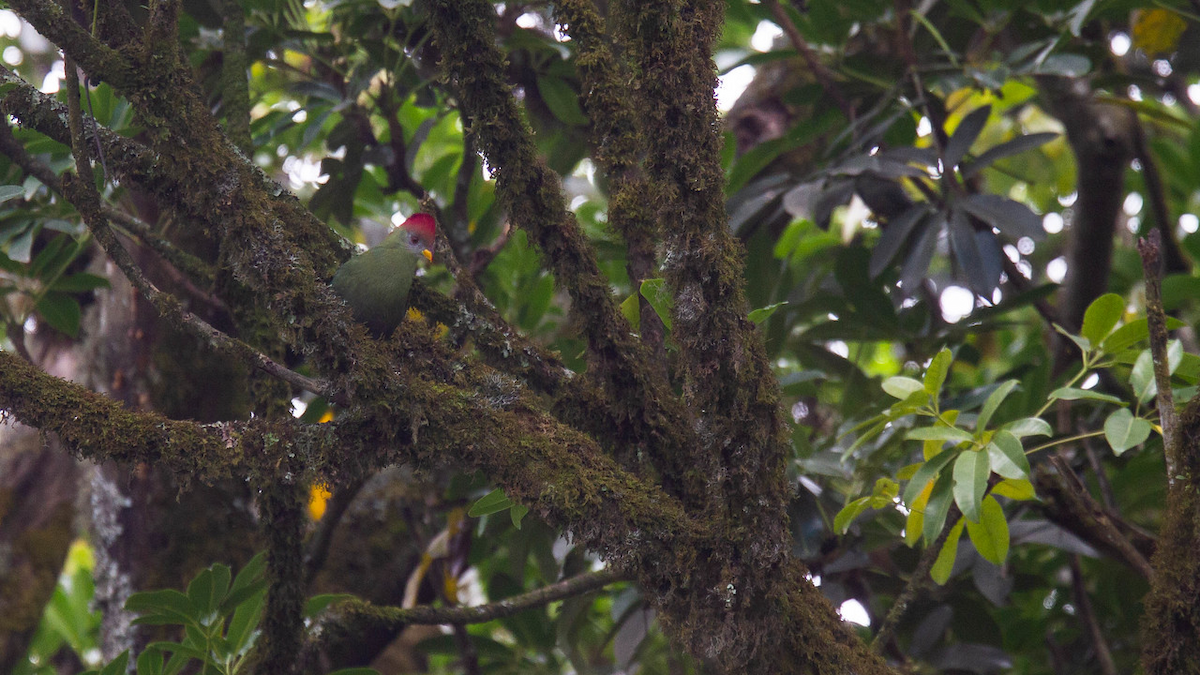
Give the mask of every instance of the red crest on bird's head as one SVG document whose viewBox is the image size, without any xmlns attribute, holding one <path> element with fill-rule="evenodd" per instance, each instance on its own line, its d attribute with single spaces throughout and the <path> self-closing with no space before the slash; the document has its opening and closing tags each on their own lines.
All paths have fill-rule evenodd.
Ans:
<svg viewBox="0 0 1200 675">
<path fill-rule="evenodd" d="M 434 245 L 435 238 L 436 224 L 434 217 L 426 213 L 416 213 L 407 219 L 400 227 L 406 231 L 417 235 L 421 241 L 427 248 L 432 249 Z"/>
</svg>

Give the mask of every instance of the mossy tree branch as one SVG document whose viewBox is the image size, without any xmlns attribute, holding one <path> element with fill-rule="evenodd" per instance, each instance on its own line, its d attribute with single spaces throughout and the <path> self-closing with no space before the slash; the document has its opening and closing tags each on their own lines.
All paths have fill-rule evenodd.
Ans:
<svg viewBox="0 0 1200 675">
<path fill-rule="evenodd" d="M 456 2 L 437 0 L 430 5 L 433 26 L 448 78 L 461 98 L 461 108 L 490 165 L 494 168 L 499 202 L 540 247 L 545 265 L 568 291 L 589 345 L 589 386 L 572 393 L 567 410 L 589 410 L 575 421 L 628 453 L 623 457 L 628 466 L 638 454 L 634 450 L 651 442 L 655 447 L 640 454 L 648 458 L 670 458 L 692 440 L 681 406 L 651 365 L 650 351 L 632 335 L 630 327 L 618 311 L 605 276 L 601 273 L 593 250 L 564 201 L 560 179 L 537 154 L 528 124 L 524 121 L 506 79 L 503 54 L 495 44 L 495 12 L 492 4 L 479 0 Z M 667 476 L 668 480 L 690 478 L 699 484 L 695 466 L 691 475 Z M 696 485 L 681 492 L 693 494 L 702 488 Z"/>
<path fill-rule="evenodd" d="M 222 0 L 221 11 L 223 16 L 222 37 L 223 48 L 221 81 L 222 87 L 222 106 L 228 135 L 237 147 L 248 155 L 253 149 L 250 126 L 250 98 L 247 71 L 245 35 L 246 27 L 244 10 L 239 0 Z"/>
<path fill-rule="evenodd" d="M 666 276 L 674 296 L 674 335 L 680 347 L 680 364 L 685 398 L 690 409 L 709 411 L 701 416 L 704 443 L 692 449 L 684 462 L 704 467 L 717 476 L 716 467 L 725 468 L 723 486 L 709 490 L 734 506 L 752 498 L 763 505 L 735 526 L 733 538 L 750 537 L 785 538 L 783 509 L 786 502 L 782 468 L 785 451 L 777 385 L 766 358 L 761 335 L 747 317 L 748 309 L 743 290 L 744 248 L 727 230 L 717 111 L 713 94 L 716 76 L 710 52 L 723 20 L 724 3 L 712 1 L 644 3 L 624 1 L 614 4 L 620 30 L 641 72 L 640 88 L 645 98 L 644 125 L 656 132 L 645 137 L 649 148 L 645 169 L 655 182 L 661 221 L 673 224 L 664 231 Z"/>
<path fill-rule="evenodd" d="M 628 578 L 613 570 L 605 570 L 582 574 L 526 593 L 493 603 L 477 606 L 433 607 L 429 606 L 408 608 L 386 607 L 375 606 L 365 601 L 349 601 L 339 606 L 336 611 L 341 616 L 334 621 L 351 623 L 362 621 L 397 627 L 405 625 L 461 625 L 481 623 L 512 616 L 522 611 L 593 591 Z"/>
<path fill-rule="evenodd" d="M 114 49 L 92 34 L 89 29 L 77 21 L 58 3 L 51 0 L 17 0 L 10 5 L 17 13 L 49 40 L 64 50 L 64 54 L 73 58 L 89 76 L 99 78 L 117 87 L 127 86 L 133 82 L 137 70 L 127 55 Z"/>
<path fill-rule="evenodd" d="M 615 54 L 603 21 L 590 0 L 566 0 L 556 4 L 556 18 L 578 44 L 577 66 L 582 78 L 582 103 L 589 116 L 591 137 L 596 161 L 610 178 L 609 224 L 625 239 L 628 252 L 627 269 L 632 287 L 639 298 L 640 337 L 655 355 L 654 360 L 665 376 L 665 326 L 647 299 L 638 293 L 642 282 L 657 275 L 656 239 L 661 229 L 654 207 L 656 200 L 651 193 L 651 185 L 641 167 L 644 132 L 636 114 L 638 97 L 638 89 L 626 86 L 632 75 L 630 65 Z"/>
</svg>

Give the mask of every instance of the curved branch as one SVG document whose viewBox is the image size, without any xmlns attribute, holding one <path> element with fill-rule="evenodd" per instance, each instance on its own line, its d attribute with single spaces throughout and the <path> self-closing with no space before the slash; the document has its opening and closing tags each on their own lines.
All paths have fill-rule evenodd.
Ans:
<svg viewBox="0 0 1200 675">
<path fill-rule="evenodd" d="M 610 568 L 601 571 L 582 574 L 527 593 L 515 596 L 493 603 L 472 607 L 437 607 L 427 606 L 408 608 L 377 606 L 363 600 L 352 600 L 338 606 L 337 611 L 344 619 L 360 620 L 394 629 L 406 625 L 464 625 L 482 623 L 511 616 L 525 610 L 594 591 L 613 583 L 632 580 L 633 578 Z"/>
</svg>

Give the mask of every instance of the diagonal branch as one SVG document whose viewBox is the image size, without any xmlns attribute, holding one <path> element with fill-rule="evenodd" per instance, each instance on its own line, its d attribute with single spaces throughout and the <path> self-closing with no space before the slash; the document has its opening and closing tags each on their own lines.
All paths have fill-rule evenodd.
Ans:
<svg viewBox="0 0 1200 675">
<path fill-rule="evenodd" d="M 305 390 L 324 395 L 331 395 L 325 385 L 288 369 L 239 341 L 217 330 L 193 314 L 183 310 L 177 299 L 161 291 L 146 279 L 132 258 L 117 239 L 101 212 L 100 196 L 94 185 L 88 154 L 89 146 L 84 138 L 78 76 L 71 58 L 66 59 L 66 84 L 73 153 L 76 159 L 77 175 L 61 182 L 64 192 L 68 199 L 79 211 L 96 240 L 134 286 L 164 317 L 172 318 L 179 327 L 226 353 L 242 358 L 246 363 Z"/>
<path fill-rule="evenodd" d="M 821 61 L 817 54 L 807 42 L 785 9 L 780 5 L 779 0 L 763 0 L 763 4 L 767 7 L 776 23 L 784 32 L 794 47 L 803 59 L 817 81 L 844 114 L 848 120 L 853 121 L 855 117 L 855 111 L 852 105 L 846 99 L 837 85 L 832 72 Z"/>
</svg>

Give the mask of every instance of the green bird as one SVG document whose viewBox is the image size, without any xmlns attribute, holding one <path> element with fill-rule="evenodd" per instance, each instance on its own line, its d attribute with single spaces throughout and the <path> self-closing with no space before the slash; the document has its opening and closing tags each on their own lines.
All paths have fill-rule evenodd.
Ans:
<svg viewBox="0 0 1200 675">
<path fill-rule="evenodd" d="M 434 219 L 430 214 L 418 213 L 408 219 L 379 244 L 365 252 L 350 259 L 339 268 L 332 280 L 333 288 L 349 305 L 356 320 L 366 325 L 374 337 L 388 337 L 406 316 L 409 293 L 421 256 L 431 261 L 436 228 Z"/>
</svg>

